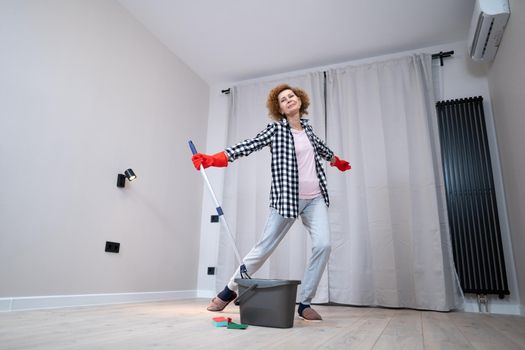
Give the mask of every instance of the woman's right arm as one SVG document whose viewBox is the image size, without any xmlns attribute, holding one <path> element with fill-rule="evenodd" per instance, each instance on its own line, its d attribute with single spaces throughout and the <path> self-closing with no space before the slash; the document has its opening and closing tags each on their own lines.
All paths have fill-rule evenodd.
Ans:
<svg viewBox="0 0 525 350">
<path fill-rule="evenodd" d="M 245 156 L 247 156 L 253 152 L 257 151 L 270 144 L 273 135 L 276 127 L 275 123 L 271 123 L 263 130 L 257 134 L 254 138 L 245 140 L 231 147 L 224 149 L 229 161 L 232 162 L 238 158 Z"/>
</svg>

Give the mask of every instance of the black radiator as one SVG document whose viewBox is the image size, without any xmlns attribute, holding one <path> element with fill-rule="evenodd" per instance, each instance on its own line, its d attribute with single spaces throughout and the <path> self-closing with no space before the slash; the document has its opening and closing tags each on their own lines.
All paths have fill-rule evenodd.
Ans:
<svg viewBox="0 0 525 350">
<path fill-rule="evenodd" d="M 465 293 L 486 294 L 497 294 L 501 298 L 509 294 L 495 192 L 485 123 L 482 97 L 436 102 L 437 111 L 449 222 L 453 249 L 453 255 L 462 288 Z"/>
</svg>

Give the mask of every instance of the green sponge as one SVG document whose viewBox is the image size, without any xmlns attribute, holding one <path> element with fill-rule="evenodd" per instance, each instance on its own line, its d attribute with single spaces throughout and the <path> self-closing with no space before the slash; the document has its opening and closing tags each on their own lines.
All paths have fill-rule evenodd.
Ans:
<svg viewBox="0 0 525 350">
<path fill-rule="evenodd" d="M 243 330 L 247 328 L 248 326 L 249 325 L 242 324 L 238 324 L 233 322 L 229 322 L 227 326 L 228 329 L 239 329 Z"/>
</svg>

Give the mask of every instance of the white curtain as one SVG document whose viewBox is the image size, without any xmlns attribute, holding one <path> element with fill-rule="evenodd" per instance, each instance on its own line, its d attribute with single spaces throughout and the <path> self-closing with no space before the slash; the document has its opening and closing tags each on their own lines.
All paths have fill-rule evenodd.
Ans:
<svg viewBox="0 0 525 350">
<path fill-rule="evenodd" d="M 226 168 L 222 206 L 231 232 L 236 238 L 236 242 L 241 258 L 248 253 L 262 233 L 269 213 L 269 199 L 271 180 L 269 147 L 244 158 L 240 158 Z M 275 81 L 257 82 L 231 88 L 231 109 L 228 125 L 227 146 L 231 145 L 254 136 L 271 122 L 266 105 L 267 96 L 272 88 L 281 83 L 287 83 L 293 87 L 299 87 L 306 91 L 310 98 L 309 114 L 304 117 L 309 119 L 317 135 L 323 139 L 325 138 L 325 125 L 324 80 L 322 71 Z M 253 277 L 301 280 L 310 254 L 310 242 L 306 231 L 298 219 L 271 257 Z M 219 250 L 217 266 L 217 289 L 221 290 L 229 280 L 238 264 L 234 255 L 231 241 L 223 229 L 219 241 Z M 326 274 L 321 281 L 317 301 L 328 302 L 327 281 Z"/>
<path fill-rule="evenodd" d="M 327 72 L 328 145 L 351 162 L 353 168 L 348 176 L 331 171 L 327 174 L 332 204 L 330 209 L 332 253 L 328 268 L 330 302 L 359 305 L 375 305 L 437 310 L 450 310 L 460 305 L 461 297 L 453 264 L 445 206 L 435 111 L 431 59 L 430 55 L 414 55 L 388 61 L 333 70 Z"/>
<path fill-rule="evenodd" d="M 453 266 L 444 201 L 444 193 L 437 134 L 430 55 L 415 55 L 383 62 L 331 70 L 327 72 L 326 84 L 322 73 L 313 73 L 277 81 L 260 82 L 233 87 L 227 145 L 253 137 L 270 122 L 265 105 L 268 91 L 282 81 L 303 88 L 311 98 L 309 118 L 317 135 L 339 156 L 350 161 L 353 169 L 344 174 L 328 166 L 327 173 L 331 205 L 329 209 L 332 245 L 332 255 L 313 303 L 331 302 L 355 305 L 375 305 L 437 310 L 449 310 L 459 306 L 461 298 Z M 242 257 L 250 250 L 263 230 L 268 213 L 270 182 L 270 152 L 266 149 L 232 163 L 226 170 L 223 198 L 223 209 Z M 297 221 L 272 256 L 254 278 L 301 279 L 311 250 L 308 234 Z M 230 239 L 221 231 L 217 277 L 217 289 L 222 289 L 237 266 Z"/>
</svg>

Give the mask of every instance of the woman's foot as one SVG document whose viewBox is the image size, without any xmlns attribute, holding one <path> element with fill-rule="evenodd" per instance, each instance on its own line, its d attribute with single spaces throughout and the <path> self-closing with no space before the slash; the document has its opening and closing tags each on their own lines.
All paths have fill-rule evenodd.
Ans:
<svg viewBox="0 0 525 350">
<path fill-rule="evenodd" d="M 237 298 L 237 294 L 226 286 L 223 291 L 220 292 L 217 296 L 218 297 L 213 298 L 207 308 L 208 311 L 222 311 L 229 303 Z"/>
<path fill-rule="evenodd" d="M 298 310 L 299 316 L 305 320 L 310 321 L 320 321 L 323 319 L 322 318 L 319 313 L 318 313 L 308 305 L 300 303 L 299 306 Z"/>
<path fill-rule="evenodd" d="M 232 299 L 225 301 L 218 297 L 218 296 L 213 298 L 207 308 L 208 311 L 211 311 L 216 312 L 221 311 L 232 301 L 237 297 L 237 295 L 234 291 Z"/>
</svg>

